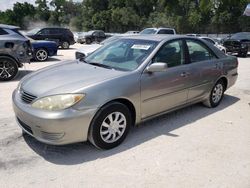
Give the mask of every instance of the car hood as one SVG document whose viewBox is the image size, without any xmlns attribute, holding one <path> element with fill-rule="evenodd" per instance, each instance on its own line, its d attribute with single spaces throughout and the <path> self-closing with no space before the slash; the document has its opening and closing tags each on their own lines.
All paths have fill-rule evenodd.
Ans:
<svg viewBox="0 0 250 188">
<path fill-rule="evenodd" d="M 21 89 L 31 94 L 39 97 L 44 96 L 56 94 L 69 93 L 75 93 L 80 92 L 86 87 L 101 83 L 114 78 L 127 74 L 127 72 L 125 72 L 98 67 L 81 62 L 76 60 L 77 61 L 70 61 L 62 63 L 59 63 L 30 74 L 25 77 L 20 83 Z"/>
</svg>

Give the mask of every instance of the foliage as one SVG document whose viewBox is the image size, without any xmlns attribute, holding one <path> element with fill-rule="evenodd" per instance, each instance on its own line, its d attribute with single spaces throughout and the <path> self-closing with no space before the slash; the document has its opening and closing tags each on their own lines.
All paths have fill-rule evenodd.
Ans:
<svg viewBox="0 0 250 188">
<path fill-rule="evenodd" d="M 243 16 L 244 9 L 249 1 L 247 0 L 85 0 L 82 2 L 75 2 L 71 0 L 36 0 L 35 6 L 28 3 L 15 3 L 13 9 L 0 12 L 0 22 L 7 24 L 17 25 L 25 29 L 29 28 L 33 25 L 26 22 L 42 22 L 48 25 L 68 26 L 76 30 L 82 30 L 101 29 L 107 32 L 124 32 L 128 30 L 140 30 L 146 27 L 174 27 L 178 33 L 231 33 L 250 30 L 250 17 Z"/>
</svg>

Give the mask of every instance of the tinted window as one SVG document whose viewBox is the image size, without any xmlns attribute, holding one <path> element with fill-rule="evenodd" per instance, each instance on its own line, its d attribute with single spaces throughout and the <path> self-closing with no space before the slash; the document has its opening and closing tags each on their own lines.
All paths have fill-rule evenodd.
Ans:
<svg viewBox="0 0 250 188">
<path fill-rule="evenodd" d="M 205 45 L 199 42 L 190 40 L 187 40 L 187 44 L 189 52 L 190 59 L 191 63 L 195 62 L 204 61 L 212 59 L 214 59 L 216 58 Z"/>
<path fill-rule="evenodd" d="M 105 37 L 105 33 L 104 32 L 100 32 L 100 36 L 103 37 Z"/>
<path fill-rule="evenodd" d="M 5 35 L 9 33 L 4 30 L 0 28 L 0 35 Z"/>
<path fill-rule="evenodd" d="M 50 34 L 50 33 L 49 29 L 43 29 L 36 34 L 39 34 L 46 35 Z"/>
<path fill-rule="evenodd" d="M 245 39 L 250 40 L 250 32 L 245 32 L 241 33 L 237 33 L 231 36 L 233 37 L 230 38 L 240 40 Z"/>
<path fill-rule="evenodd" d="M 49 33 L 52 34 L 60 34 L 61 33 L 59 29 L 50 29 Z"/>
<path fill-rule="evenodd" d="M 172 67 L 177 66 L 183 64 L 184 64 L 185 59 L 184 55 L 183 44 L 184 43 L 180 40 L 176 41 L 175 41 L 168 43 L 167 43 L 161 47 L 161 48 L 157 53 L 153 60 L 153 62 L 160 62 L 167 63 L 168 65 L 168 67 Z"/>
<path fill-rule="evenodd" d="M 152 29 L 148 28 L 150 29 L 144 29 L 144 30 L 139 33 L 141 34 L 154 34 L 158 31 L 156 29 Z"/>
<path fill-rule="evenodd" d="M 94 32 L 92 35 L 96 37 L 100 35 L 99 34 L 98 32 Z"/>
<path fill-rule="evenodd" d="M 174 31 L 171 29 L 162 29 L 157 33 L 160 34 L 174 34 Z"/>
</svg>

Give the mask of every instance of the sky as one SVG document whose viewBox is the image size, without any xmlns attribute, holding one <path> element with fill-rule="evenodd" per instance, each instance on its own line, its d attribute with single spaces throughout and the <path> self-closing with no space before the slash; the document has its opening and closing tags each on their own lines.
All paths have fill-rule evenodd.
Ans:
<svg viewBox="0 0 250 188">
<path fill-rule="evenodd" d="M 22 3 L 20 2 L 27 2 L 33 4 L 35 4 L 35 0 L 0 0 L 0 9 L 1 11 L 5 11 L 6 9 L 10 9 L 12 8 L 14 3 L 18 2 Z M 77 1 L 82 1 L 80 0 L 74 0 Z"/>
</svg>

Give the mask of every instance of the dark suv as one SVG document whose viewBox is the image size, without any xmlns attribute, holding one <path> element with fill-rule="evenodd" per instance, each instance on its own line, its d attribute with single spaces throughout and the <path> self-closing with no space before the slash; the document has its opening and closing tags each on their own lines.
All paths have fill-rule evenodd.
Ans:
<svg viewBox="0 0 250 188">
<path fill-rule="evenodd" d="M 18 68 L 22 67 L 24 62 L 25 63 L 29 62 L 32 57 L 32 48 L 29 40 L 22 35 L 18 30 L 19 28 L 15 26 L 0 24 L 0 81 L 8 81 L 12 79 L 16 76 L 18 72 Z"/>
<path fill-rule="evenodd" d="M 69 29 L 65 28 L 53 27 L 55 28 L 50 27 L 52 28 L 34 29 L 32 30 L 27 33 L 27 36 L 35 40 L 45 40 L 54 41 L 56 42 L 58 46 L 60 46 L 64 49 L 68 49 L 70 45 L 76 44 L 75 43 L 74 36 L 72 32 Z"/>
<path fill-rule="evenodd" d="M 237 53 L 239 56 L 246 57 L 248 53 L 249 50 L 250 52 L 250 32 L 239 32 L 241 33 L 237 33 L 226 39 L 224 39 L 223 43 L 223 47 L 224 45 L 227 51 L 227 52 L 232 53 Z"/>
</svg>

